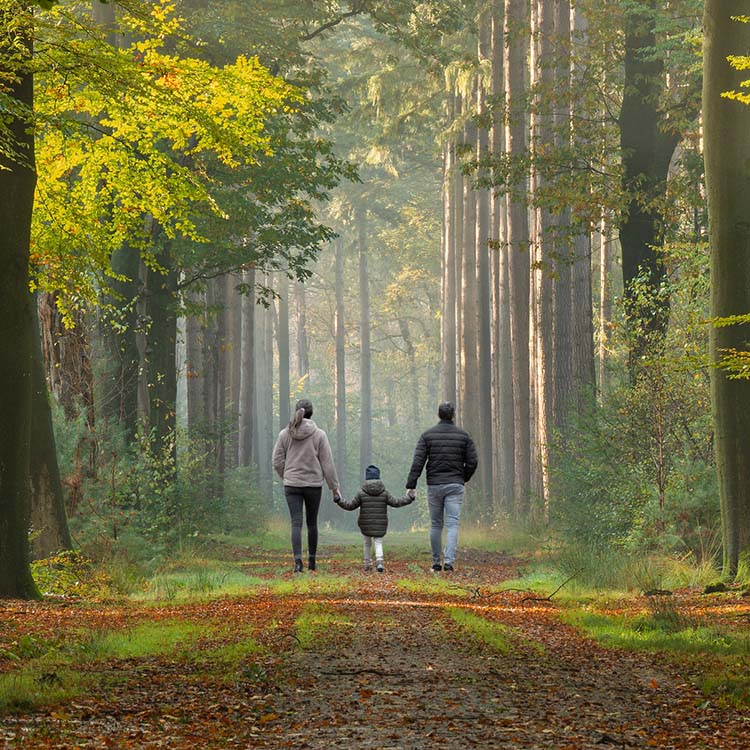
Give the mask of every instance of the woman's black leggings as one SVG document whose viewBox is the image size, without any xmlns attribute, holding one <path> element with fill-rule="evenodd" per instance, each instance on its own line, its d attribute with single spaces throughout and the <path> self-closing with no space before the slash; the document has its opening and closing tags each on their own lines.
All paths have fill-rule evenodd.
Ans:
<svg viewBox="0 0 750 750">
<path fill-rule="evenodd" d="M 316 556 L 318 537 L 317 519 L 322 493 L 322 487 L 299 487 L 285 486 L 284 491 L 291 518 L 291 534 L 293 554 L 295 559 L 300 559 L 302 555 L 302 510 L 304 504 L 308 537 L 308 553 L 311 558 Z"/>
</svg>

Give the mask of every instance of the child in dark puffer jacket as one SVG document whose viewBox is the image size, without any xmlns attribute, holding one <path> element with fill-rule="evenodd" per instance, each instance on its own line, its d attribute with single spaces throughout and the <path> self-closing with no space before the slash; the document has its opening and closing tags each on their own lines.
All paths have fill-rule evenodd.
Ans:
<svg viewBox="0 0 750 750">
<path fill-rule="evenodd" d="M 363 542 L 364 552 L 364 569 L 368 572 L 372 570 L 372 558 L 371 553 L 373 542 L 375 547 L 376 570 L 380 573 L 384 573 L 384 566 L 382 540 L 386 533 L 388 522 L 388 507 L 402 507 L 413 502 L 413 498 L 406 496 L 402 498 L 394 498 L 386 489 L 380 478 L 380 471 L 377 466 L 369 465 L 366 470 L 365 481 L 360 491 L 350 501 L 342 498 L 334 498 L 335 502 L 342 508 L 346 510 L 360 509 L 358 524 L 364 538 Z"/>
</svg>

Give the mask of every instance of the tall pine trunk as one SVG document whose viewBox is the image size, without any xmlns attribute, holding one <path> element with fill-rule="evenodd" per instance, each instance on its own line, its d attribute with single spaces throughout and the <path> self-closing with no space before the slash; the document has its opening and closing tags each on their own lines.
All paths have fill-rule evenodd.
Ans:
<svg viewBox="0 0 750 750">
<path fill-rule="evenodd" d="M 489 155 L 489 129 L 482 125 L 477 132 L 476 152 L 479 165 L 478 176 L 481 182 L 477 192 L 476 240 L 478 297 L 478 397 L 479 409 L 478 432 L 479 467 L 482 485 L 482 512 L 489 521 L 493 508 L 493 458 L 492 375 L 491 290 L 490 255 L 490 190 L 486 185 L 488 176 L 485 164 Z M 491 15 L 488 8 L 479 15 L 478 57 L 481 69 L 490 61 L 491 47 Z M 477 82 L 476 111 L 479 118 L 486 117 L 486 102 L 487 84 L 480 73 Z"/>
<path fill-rule="evenodd" d="M 514 508 L 517 516 L 524 517 L 528 515 L 530 503 L 531 454 L 530 433 L 530 372 L 529 349 L 530 259 L 529 250 L 529 222 L 525 197 L 528 190 L 528 179 L 522 178 L 512 186 L 508 201 L 508 225 L 509 281 L 510 297 L 513 387 L 514 473 Z M 529 17 L 528 0 L 505 0 L 505 14 L 506 56 L 504 63 L 508 112 L 506 134 L 506 149 L 512 158 L 523 159 L 526 153 L 528 128 L 526 120 L 527 72 L 528 38 L 526 34 Z"/>
<path fill-rule="evenodd" d="M 277 344 L 279 368 L 278 393 L 279 403 L 279 429 L 283 429 L 290 423 L 290 347 L 289 324 L 289 280 L 285 274 L 281 274 L 278 280 L 278 293 Z"/>
<path fill-rule="evenodd" d="M 309 387 L 310 368 L 308 335 L 307 328 L 307 306 L 305 290 L 303 283 L 298 282 L 295 287 L 295 291 L 297 315 L 297 376 L 299 381 L 304 383 L 305 388 Z"/>
<path fill-rule="evenodd" d="M 252 464 L 253 448 L 254 422 L 256 417 L 255 388 L 255 267 L 244 270 L 243 279 L 247 291 L 242 296 L 241 310 L 242 314 L 241 331 L 241 368 L 239 414 L 240 423 L 239 432 L 239 465 L 246 467 Z"/>
<path fill-rule="evenodd" d="M 359 259 L 360 332 L 360 378 L 361 402 L 360 425 L 360 477 L 364 477 L 366 467 L 372 462 L 372 407 L 370 321 L 370 297 L 368 264 L 367 213 L 365 208 L 359 207 L 356 212 L 356 224 Z"/>
<path fill-rule="evenodd" d="M 339 238 L 335 242 L 335 286 L 336 302 L 335 347 L 336 377 L 335 400 L 336 428 L 336 465 L 342 493 L 345 492 L 347 477 L 346 418 L 346 387 L 345 354 L 344 277 L 345 264 L 343 239 Z"/>
<path fill-rule="evenodd" d="M 444 145 L 443 179 L 443 248 L 441 276 L 442 280 L 441 349 L 441 379 L 443 400 L 454 403 L 456 399 L 456 289 L 455 257 L 454 200 L 455 142 L 451 139 Z M 452 120 L 454 114 L 454 98 L 451 94 L 449 114 Z"/>
<path fill-rule="evenodd" d="M 704 76 L 703 91 L 704 149 L 711 257 L 711 315 L 717 318 L 750 313 L 750 219 L 748 215 L 748 199 L 750 189 L 750 107 L 739 102 L 722 99 L 722 92 L 737 90 L 747 75 L 731 68 L 727 56 L 746 53 L 750 48 L 750 24 L 742 24 L 730 17 L 748 14 L 747 0 L 706 0 L 704 16 Z M 710 371 L 712 404 L 715 434 L 715 453 L 718 472 L 724 548 L 724 574 L 730 578 L 750 563 L 750 383 L 745 379 L 730 379 L 724 370 L 712 367 Z M 724 327 L 711 327 L 710 347 L 712 363 L 717 364 L 727 350 L 747 351 L 749 337 L 745 326 L 731 325 Z"/>
</svg>

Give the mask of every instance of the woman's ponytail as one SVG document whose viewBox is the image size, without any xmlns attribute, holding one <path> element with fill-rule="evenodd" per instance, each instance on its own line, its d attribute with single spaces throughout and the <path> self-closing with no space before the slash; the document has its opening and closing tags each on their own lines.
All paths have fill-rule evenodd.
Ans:
<svg viewBox="0 0 750 750">
<path fill-rule="evenodd" d="M 294 417 L 292 419 L 289 423 L 289 428 L 290 432 L 294 433 L 297 429 L 301 423 L 305 416 L 305 408 L 298 408 L 295 413 Z"/>
</svg>

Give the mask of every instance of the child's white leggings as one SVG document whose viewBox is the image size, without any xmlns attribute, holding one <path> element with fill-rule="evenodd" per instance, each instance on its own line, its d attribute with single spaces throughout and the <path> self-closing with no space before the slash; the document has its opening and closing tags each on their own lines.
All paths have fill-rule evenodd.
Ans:
<svg viewBox="0 0 750 750">
<path fill-rule="evenodd" d="M 374 542 L 376 560 L 383 561 L 383 537 L 372 537 L 364 535 L 363 536 L 364 561 L 366 565 L 372 563 L 371 552 L 372 543 Z"/>
</svg>

